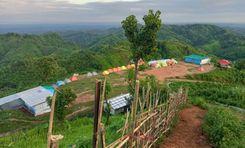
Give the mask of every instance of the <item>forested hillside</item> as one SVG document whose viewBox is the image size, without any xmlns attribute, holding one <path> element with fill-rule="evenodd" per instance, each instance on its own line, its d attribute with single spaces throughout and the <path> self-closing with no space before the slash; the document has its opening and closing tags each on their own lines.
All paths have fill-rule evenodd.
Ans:
<svg viewBox="0 0 245 148">
<path fill-rule="evenodd" d="M 57 33 L 48 33 L 40 35 L 21 35 L 13 33 L 0 35 L 0 97 L 13 92 L 18 91 L 38 85 L 43 84 L 48 84 L 56 81 L 59 79 L 66 77 L 75 72 L 84 72 L 94 70 L 103 70 L 115 66 L 127 64 L 130 60 L 129 44 L 126 39 L 121 28 L 111 28 L 113 29 L 82 31 L 69 31 Z M 213 25 L 164 25 L 158 35 L 158 51 L 147 58 L 149 59 L 166 58 L 174 58 L 181 59 L 186 55 L 193 53 L 215 54 L 215 55 L 229 59 L 236 60 L 245 58 L 244 37 L 233 32 Z"/>
<path fill-rule="evenodd" d="M 239 34 L 232 30 L 231 30 L 213 25 L 197 24 L 192 25 L 164 25 L 159 32 L 158 36 L 159 40 L 172 40 L 180 42 L 194 46 L 194 47 L 209 53 L 214 54 L 218 56 L 232 60 L 236 60 L 245 58 L 245 36 Z M 110 29 L 102 31 L 95 32 L 91 31 L 84 32 L 78 31 L 75 33 L 66 32 L 61 34 L 65 40 L 71 41 L 80 45 L 85 42 L 91 45 L 97 43 L 95 38 L 103 40 L 100 41 L 106 42 L 106 38 L 107 40 L 109 35 L 110 37 L 109 42 L 114 43 L 120 40 L 124 40 L 123 32 L 120 28 L 116 29 Z M 91 34 L 95 35 L 92 42 L 86 42 L 88 38 L 90 38 Z M 84 36 L 84 34 L 90 34 L 85 38 L 81 39 L 80 36 Z"/>
</svg>

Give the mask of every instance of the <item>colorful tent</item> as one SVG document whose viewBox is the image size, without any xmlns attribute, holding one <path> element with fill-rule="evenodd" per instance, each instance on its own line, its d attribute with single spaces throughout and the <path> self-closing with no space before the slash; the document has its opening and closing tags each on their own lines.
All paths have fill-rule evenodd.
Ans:
<svg viewBox="0 0 245 148">
<path fill-rule="evenodd" d="M 114 72 L 113 69 L 108 69 L 108 70 L 109 73 L 113 73 Z"/>
<path fill-rule="evenodd" d="M 127 69 L 131 69 L 132 68 L 131 65 L 127 65 L 127 67 L 126 65 Z"/>
<path fill-rule="evenodd" d="M 197 70 L 202 72 L 205 71 L 203 67 L 201 66 L 197 68 Z"/>
<path fill-rule="evenodd" d="M 75 73 L 74 72 L 73 76 L 79 76 L 79 74 Z"/>
<path fill-rule="evenodd" d="M 105 75 L 109 75 L 109 72 L 107 71 L 103 71 L 102 75 L 103 73 L 104 77 Z"/>
<path fill-rule="evenodd" d="M 135 68 L 135 64 L 131 64 L 131 67 L 134 68 Z"/>
<path fill-rule="evenodd" d="M 118 72 L 118 69 L 117 68 L 113 68 L 113 72 Z"/>
<path fill-rule="evenodd" d="M 117 67 L 117 72 L 118 72 L 122 71 L 121 67 Z"/>
<path fill-rule="evenodd" d="M 88 72 L 87 75 L 87 77 L 90 77 L 94 75 L 90 72 Z"/>
<path fill-rule="evenodd" d="M 57 80 L 56 85 L 59 87 L 66 84 L 65 83 L 64 81 L 58 81 Z"/>
<path fill-rule="evenodd" d="M 69 79 L 72 81 L 77 81 L 78 79 L 78 77 L 77 76 L 73 76 Z"/>
<path fill-rule="evenodd" d="M 65 79 L 64 82 L 66 83 L 70 83 L 72 81 L 69 79 Z"/>
<path fill-rule="evenodd" d="M 126 70 L 128 69 L 124 66 L 122 66 L 121 68 L 122 70 Z"/>
<path fill-rule="evenodd" d="M 93 76 L 97 76 L 98 74 L 98 73 L 94 71 L 93 73 L 92 71 Z"/>
</svg>

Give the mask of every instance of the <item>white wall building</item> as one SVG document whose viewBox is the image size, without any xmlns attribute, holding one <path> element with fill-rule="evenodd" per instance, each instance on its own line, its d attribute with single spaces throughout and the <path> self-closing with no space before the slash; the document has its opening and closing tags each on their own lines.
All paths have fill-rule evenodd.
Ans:
<svg viewBox="0 0 245 148">
<path fill-rule="evenodd" d="M 50 112 L 50 108 L 46 100 L 47 98 L 53 96 L 53 91 L 40 86 L 34 88 L 21 92 L 8 96 L 1 98 L 0 99 L 0 110 L 4 110 L 17 109 L 23 107 L 25 108 L 31 113 L 35 116 L 40 115 L 45 113 Z"/>
</svg>

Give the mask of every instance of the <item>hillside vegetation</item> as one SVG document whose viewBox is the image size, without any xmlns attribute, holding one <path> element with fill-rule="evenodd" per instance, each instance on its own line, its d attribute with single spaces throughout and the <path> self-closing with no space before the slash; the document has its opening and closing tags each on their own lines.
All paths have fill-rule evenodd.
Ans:
<svg viewBox="0 0 245 148">
<path fill-rule="evenodd" d="M 0 97 L 39 85 L 48 84 L 64 78 L 75 72 L 83 73 L 89 71 L 96 70 L 98 71 L 117 66 L 125 65 L 132 59 L 129 51 L 129 44 L 126 39 L 121 28 L 111 28 L 113 29 L 99 30 L 92 30 L 84 32 L 80 31 L 73 31 L 57 33 L 50 33 L 39 35 L 21 35 L 13 33 L 0 35 Z M 152 55 L 148 56 L 147 59 L 170 58 L 176 58 L 180 60 L 186 55 L 196 53 L 215 55 L 233 60 L 242 59 L 244 58 L 244 37 L 237 34 L 231 31 L 212 25 L 165 25 L 160 29 L 158 36 L 158 51 Z"/>
</svg>

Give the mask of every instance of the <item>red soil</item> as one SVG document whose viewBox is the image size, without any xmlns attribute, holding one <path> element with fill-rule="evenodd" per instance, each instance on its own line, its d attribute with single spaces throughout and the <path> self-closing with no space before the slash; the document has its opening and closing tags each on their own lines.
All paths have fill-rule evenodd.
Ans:
<svg viewBox="0 0 245 148">
<path fill-rule="evenodd" d="M 197 65 L 183 62 L 179 62 L 178 64 L 171 66 L 164 67 L 162 68 L 147 70 L 142 74 L 145 75 L 143 74 L 151 75 L 155 75 L 158 79 L 158 80 L 162 81 L 166 79 L 166 78 L 183 77 L 189 74 L 203 73 L 208 72 L 212 70 L 213 70 L 213 65 L 204 65 L 202 66 L 204 70 L 205 71 L 199 71 L 196 69 L 200 66 Z"/>
<path fill-rule="evenodd" d="M 210 148 L 212 147 L 208 142 L 207 138 L 203 135 L 201 127 L 202 121 L 203 118 L 206 112 L 206 111 L 199 108 L 195 106 L 193 106 L 193 107 L 182 110 L 179 115 L 180 117 L 180 121 L 172 132 L 172 134 L 168 137 L 167 137 L 162 145 L 160 145 L 160 148 Z"/>
<path fill-rule="evenodd" d="M 94 92 L 90 91 L 86 91 L 82 93 L 77 95 L 77 98 L 70 104 L 73 105 L 83 103 L 91 101 L 95 100 L 94 99 L 94 95 L 92 93 Z"/>
</svg>

